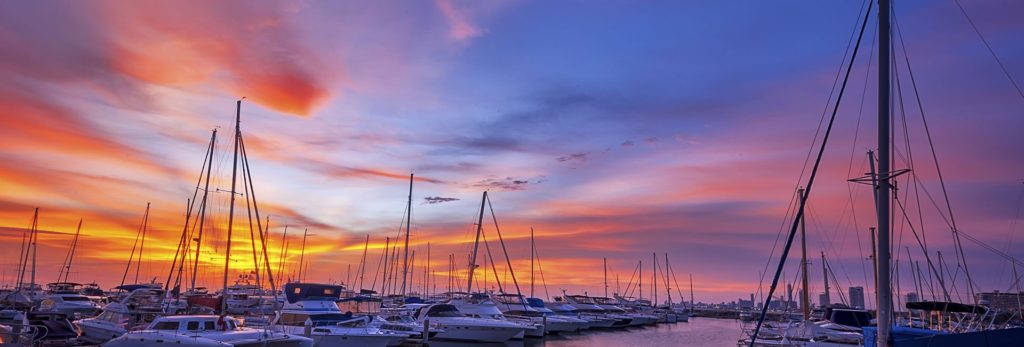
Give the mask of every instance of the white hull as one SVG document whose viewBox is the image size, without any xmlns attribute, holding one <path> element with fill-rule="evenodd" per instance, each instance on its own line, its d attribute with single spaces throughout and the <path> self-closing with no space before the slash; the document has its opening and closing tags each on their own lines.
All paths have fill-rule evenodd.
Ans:
<svg viewBox="0 0 1024 347">
<path fill-rule="evenodd" d="M 76 320 L 75 325 L 79 327 L 82 333 L 79 339 L 91 344 L 100 344 L 111 340 L 125 334 L 127 330 L 112 325 L 84 323 Z"/>
<path fill-rule="evenodd" d="M 314 341 L 314 347 L 340 347 L 345 346 L 385 347 L 392 343 L 396 340 L 400 343 L 406 337 L 398 336 L 376 335 L 372 334 L 368 335 L 360 335 L 356 334 L 346 335 L 314 335 L 310 336 Z"/>
<path fill-rule="evenodd" d="M 445 330 L 434 337 L 437 339 L 441 339 L 465 341 L 480 342 L 502 342 L 507 341 L 524 332 L 522 328 L 483 326 L 447 325 L 441 322 L 440 326 Z"/>
</svg>

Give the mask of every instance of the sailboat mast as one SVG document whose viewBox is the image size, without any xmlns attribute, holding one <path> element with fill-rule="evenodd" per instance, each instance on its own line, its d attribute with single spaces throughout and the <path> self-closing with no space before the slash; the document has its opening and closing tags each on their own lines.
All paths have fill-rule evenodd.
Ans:
<svg viewBox="0 0 1024 347">
<path fill-rule="evenodd" d="M 364 244 L 364 252 L 361 259 L 360 264 L 358 284 L 358 289 L 363 289 L 363 281 L 365 274 L 366 259 L 368 251 L 368 247 L 370 235 L 368 233 L 366 236 L 366 240 Z"/>
<path fill-rule="evenodd" d="M 146 237 L 148 230 L 148 223 L 150 208 L 150 203 L 147 203 L 147 207 L 145 213 L 143 221 L 141 242 L 139 249 L 139 254 L 137 270 L 135 276 L 135 283 L 139 283 L 139 276 L 141 269 L 143 261 L 143 254 Z"/>
<path fill-rule="evenodd" d="M 235 203 L 236 197 L 236 187 L 239 151 L 240 127 L 240 111 L 241 99 L 236 102 L 236 122 L 234 140 L 234 149 L 232 173 L 232 180 L 231 185 L 228 223 L 227 230 L 224 270 L 222 282 L 221 314 L 226 314 L 227 310 L 227 301 L 225 296 L 228 285 L 233 225 Z"/>
<path fill-rule="evenodd" d="M 690 288 L 691 304 L 691 308 L 696 306 L 695 305 L 694 297 L 693 284 L 692 273 L 690 274 L 689 275 Z"/>
<path fill-rule="evenodd" d="M 306 242 L 308 234 L 308 228 L 304 228 L 303 239 L 301 246 L 300 255 L 300 261 L 299 265 L 297 278 L 299 282 L 303 281 L 304 270 L 303 265 L 304 267 L 304 257 Z"/>
<path fill-rule="evenodd" d="M 216 140 L 217 130 L 215 127 L 212 132 L 207 162 L 206 175 L 203 197 L 200 205 L 199 216 L 197 221 L 198 225 L 198 235 L 196 240 L 196 251 L 194 259 L 193 270 L 190 289 L 194 289 L 196 285 L 196 279 L 198 271 L 198 267 L 200 260 L 200 253 L 204 228 L 206 221 L 206 211 L 212 167 L 213 157 L 216 146 Z M 192 240 L 187 241 L 192 243 Z"/>
<path fill-rule="evenodd" d="M 604 278 L 604 296 L 608 298 L 608 287 L 607 268 L 607 257 L 603 258 Z"/>
<path fill-rule="evenodd" d="M 878 25 L 879 38 L 878 67 L 878 164 L 879 169 L 877 185 L 877 218 L 878 238 L 876 248 L 877 256 L 876 269 L 879 279 L 877 298 L 878 324 L 877 346 L 889 346 L 892 311 L 892 294 L 890 271 L 890 188 L 889 184 L 890 170 L 890 88 L 890 51 L 891 47 L 890 38 L 890 0 L 879 0 Z"/>
<path fill-rule="evenodd" d="M 531 267 L 531 273 L 530 296 L 533 297 L 535 296 L 534 292 L 535 286 L 534 270 L 535 268 L 534 264 L 535 254 L 535 246 L 534 229 L 532 226 L 530 230 L 531 250 L 531 257 L 530 261 Z M 605 282 L 607 288 L 607 273 L 605 270 Z"/>
<path fill-rule="evenodd" d="M 58 282 L 67 282 L 69 277 L 74 256 L 77 246 L 78 241 L 80 236 L 80 232 L 83 221 L 81 218 L 77 226 L 75 235 L 72 241 L 71 246 L 69 250 L 67 258 L 67 262 L 62 270 L 63 276 L 63 280 L 59 273 Z"/>
<path fill-rule="evenodd" d="M 32 254 L 32 264 L 30 281 L 30 285 L 29 289 L 34 290 L 36 283 L 36 266 L 37 262 L 38 242 L 38 212 L 34 218 L 30 243 Z"/>
<path fill-rule="evenodd" d="M 477 229 L 476 236 L 470 261 L 469 268 L 467 288 L 467 293 L 472 292 L 472 287 L 473 275 L 476 262 L 477 255 L 480 236 L 482 232 L 482 220 L 483 218 L 487 200 L 487 191 L 484 191 L 483 194 L 479 216 L 477 225 Z"/>
<path fill-rule="evenodd" d="M 668 256 L 667 252 L 663 255 L 665 255 L 665 264 L 663 274 L 664 272 L 664 283 L 666 288 L 668 303 L 668 307 L 671 308 L 672 304 L 672 299 L 671 288 L 669 284 L 669 274 L 670 268 Z"/>
<path fill-rule="evenodd" d="M 821 255 L 824 286 L 824 295 L 821 303 L 819 304 L 824 307 L 831 304 L 830 295 L 829 283 L 829 279 L 825 254 L 822 250 Z"/>
<path fill-rule="evenodd" d="M 801 277 L 802 281 L 801 300 L 802 317 L 804 321 L 810 320 L 809 280 L 808 279 L 808 266 L 806 240 L 806 222 L 805 215 L 801 215 L 801 256 Z M 802 200 L 804 196 L 804 191 L 801 187 L 798 191 L 799 196 Z"/>
<path fill-rule="evenodd" d="M 406 219 L 406 228 L 404 246 L 403 253 L 404 251 L 403 260 L 403 274 L 401 294 L 405 296 L 406 290 L 406 279 L 408 278 L 409 258 L 409 245 L 411 225 L 411 217 L 412 195 L 414 175 L 411 172 L 409 183 L 409 191 L 407 203 Z"/>
<path fill-rule="evenodd" d="M 656 253 L 652 253 L 652 261 L 653 265 L 652 272 L 652 306 L 656 307 L 658 303 L 657 304 L 658 299 L 657 294 L 657 284 L 658 266 Z"/>
</svg>

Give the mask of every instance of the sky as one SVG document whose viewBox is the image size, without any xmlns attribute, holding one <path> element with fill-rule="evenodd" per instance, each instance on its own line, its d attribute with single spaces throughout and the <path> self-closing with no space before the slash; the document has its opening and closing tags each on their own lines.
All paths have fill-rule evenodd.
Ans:
<svg viewBox="0 0 1024 347">
<path fill-rule="evenodd" d="M 417 273 L 413 288 L 421 288 L 428 242 L 438 291 L 447 290 L 448 257 L 453 254 L 463 285 L 483 192 L 487 190 L 520 288 L 529 292 L 531 227 L 545 278 L 536 273 L 536 296 L 586 292 L 604 295 L 602 258 L 607 258 L 610 292 L 626 292 L 639 260 L 644 262 L 644 297 L 651 296 L 652 257 L 664 272 L 666 256 L 676 278 L 659 279 L 658 295 L 664 300 L 665 284 L 687 292 L 691 273 L 697 301 L 731 301 L 757 291 L 763 273 L 778 262 L 780 230 L 789 230 L 789 209 L 796 187 L 805 184 L 807 153 L 820 142 L 823 114 L 834 104 L 836 79 L 865 10 L 863 1 L 432 1 L 107 1 L 3 2 L 0 11 L 0 240 L 3 284 L 14 284 L 24 231 L 39 207 L 38 282 L 55 280 L 80 219 L 82 236 L 69 279 L 109 287 L 135 280 L 135 269 L 125 271 L 147 204 L 152 205 L 138 280 L 164 282 L 184 225 L 186 204 L 195 191 L 212 130 L 218 130 L 198 284 L 218 288 L 223 271 L 231 181 L 235 102 L 241 98 L 241 126 L 261 215 L 270 219 L 269 256 L 273 264 L 284 257 L 284 277 L 293 279 L 300 261 L 309 266 L 305 281 L 354 283 L 367 235 L 370 240 L 365 282 L 376 272 L 386 237 L 397 238 L 406 207 L 409 173 L 415 173 L 410 244 Z M 913 291 L 914 276 L 906 263 L 925 259 L 909 227 L 923 234 L 934 262 L 940 250 L 959 296 L 970 290 L 957 259 L 936 163 L 937 159 L 958 229 L 1013 257 L 1023 257 L 1017 237 L 1024 184 L 1024 98 L 1013 85 L 1024 80 L 1024 3 L 1007 0 L 959 1 L 991 48 L 991 53 L 954 1 L 906 1 L 894 4 L 900 34 L 894 60 L 899 78 L 894 167 L 914 169 L 896 184 L 907 210 L 894 225 L 901 292 Z M 870 21 L 811 196 L 807 226 L 812 292 L 822 291 L 820 252 L 824 252 L 840 286 L 871 286 L 869 227 L 874 224 L 870 187 L 847 182 L 868 172 L 867 151 L 875 147 L 874 19 Z M 975 243 L 963 240 L 964 256 L 977 290 L 1013 289 L 1011 262 Z M 236 224 L 230 278 L 253 268 L 248 223 Z M 498 273 L 476 278 L 489 288 L 509 283 L 493 220 L 483 225 Z M 794 252 L 786 266 L 786 282 L 798 276 Z M 236 221 L 246 221 L 244 206 L 236 204 Z M 309 230 L 304 254 L 300 251 L 303 230 Z M 287 225 L 287 256 L 281 249 Z"/>
</svg>

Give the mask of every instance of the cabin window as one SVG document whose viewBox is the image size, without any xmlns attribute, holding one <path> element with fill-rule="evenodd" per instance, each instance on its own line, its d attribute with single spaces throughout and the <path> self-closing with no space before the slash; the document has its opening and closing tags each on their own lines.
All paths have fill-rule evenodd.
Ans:
<svg viewBox="0 0 1024 347">
<path fill-rule="evenodd" d="M 304 326 L 305 322 L 310 316 L 304 314 L 286 313 L 282 313 L 280 320 L 280 324 L 290 326 Z"/>
<path fill-rule="evenodd" d="M 156 330 L 178 330 L 179 326 L 179 322 L 173 321 L 162 321 L 154 324 L 153 329 Z"/>
<path fill-rule="evenodd" d="M 189 331 L 198 331 L 200 326 L 199 322 L 195 321 L 188 321 L 186 329 Z"/>
<path fill-rule="evenodd" d="M 205 321 L 204 324 L 204 330 L 215 330 L 215 322 L 211 321 Z"/>
</svg>

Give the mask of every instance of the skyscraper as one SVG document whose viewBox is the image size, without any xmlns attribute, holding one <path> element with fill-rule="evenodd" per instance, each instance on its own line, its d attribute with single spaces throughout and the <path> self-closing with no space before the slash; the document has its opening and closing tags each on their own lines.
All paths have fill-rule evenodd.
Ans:
<svg viewBox="0 0 1024 347">
<path fill-rule="evenodd" d="M 865 308 L 864 288 L 858 286 L 856 287 L 849 287 L 848 292 L 849 294 L 850 306 L 854 308 L 863 309 Z"/>
</svg>

